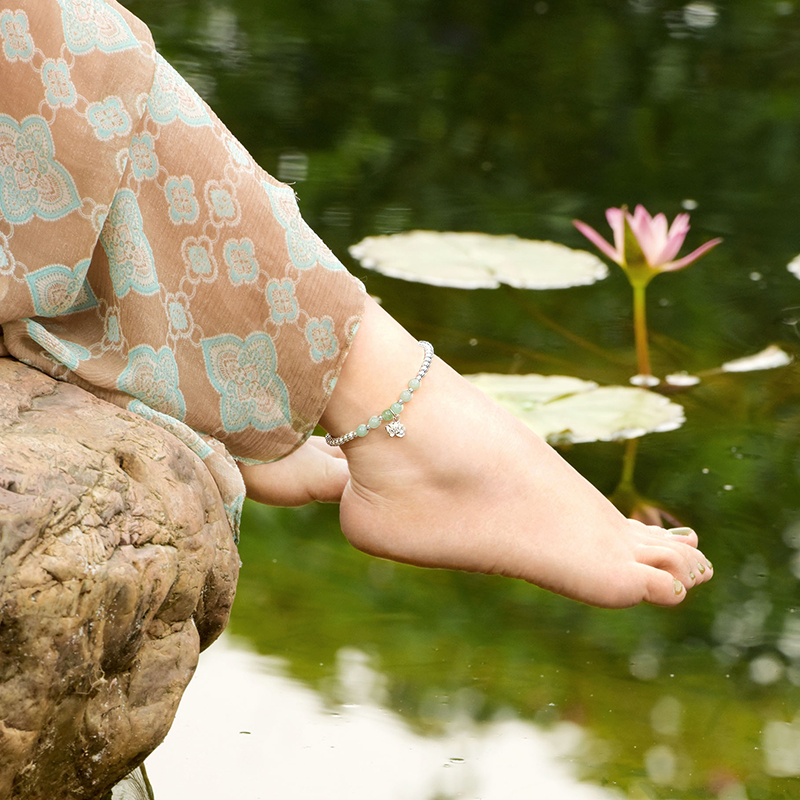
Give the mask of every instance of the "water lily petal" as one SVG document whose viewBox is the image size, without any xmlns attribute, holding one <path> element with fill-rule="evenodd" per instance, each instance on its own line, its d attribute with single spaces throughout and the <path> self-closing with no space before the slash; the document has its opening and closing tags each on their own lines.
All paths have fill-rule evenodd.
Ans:
<svg viewBox="0 0 800 800">
<path fill-rule="evenodd" d="M 683 213 L 677 216 L 670 227 L 667 237 L 667 241 L 659 257 L 658 261 L 659 265 L 668 263 L 672 261 L 678 253 L 690 228 L 688 214 Z"/>
<path fill-rule="evenodd" d="M 682 234 L 684 238 L 690 229 L 689 221 L 690 217 L 688 213 L 680 213 L 674 219 L 668 234 L 669 238 Z"/>
<path fill-rule="evenodd" d="M 610 259 L 621 265 L 622 261 L 620 255 L 597 231 L 587 224 L 579 220 L 573 220 L 574 226 L 588 239 Z"/>
<path fill-rule="evenodd" d="M 723 241 L 721 238 L 715 238 L 705 243 L 688 255 L 676 261 L 658 267 L 662 271 L 675 271 L 685 267 L 703 255 L 708 251 Z"/>
<path fill-rule="evenodd" d="M 637 204 L 632 215 L 637 226 L 644 225 L 651 225 L 652 219 L 649 213 L 642 204 Z"/>
<path fill-rule="evenodd" d="M 663 248 L 663 241 L 655 235 L 654 220 L 642 205 L 637 205 L 633 215 L 627 213 L 627 220 L 648 265 L 652 266 L 654 259 Z"/>
<path fill-rule="evenodd" d="M 640 245 L 649 266 L 656 268 L 663 262 L 662 253 L 666 248 L 668 240 L 668 224 L 666 216 L 661 212 L 649 220 L 649 225 L 643 227 L 643 237 L 640 241 Z"/>
<path fill-rule="evenodd" d="M 669 225 L 666 217 L 663 213 L 659 213 L 653 219 L 652 225 L 653 249 L 649 263 L 651 267 L 657 267 L 670 260 L 664 256 L 665 251 L 669 251 L 670 247 L 669 232 Z"/>
<path fill-rule="evenodd" d="M 647 210 L 641 204 L 637 204 L 632 215 L 628 214 L 629 221 L 631 224 L 633 230 L 645 233 L 652 227 L 653 219 Z"/>
<path fill-rule="evenodd" d="M 669 227 L 666 215 L 662 213 L 658 213 L 652 220 L 651 225 L 651 232 L 654 242 L 662 243 L 666 243 L 668 236 L 668 231 Z"/>
</svg>

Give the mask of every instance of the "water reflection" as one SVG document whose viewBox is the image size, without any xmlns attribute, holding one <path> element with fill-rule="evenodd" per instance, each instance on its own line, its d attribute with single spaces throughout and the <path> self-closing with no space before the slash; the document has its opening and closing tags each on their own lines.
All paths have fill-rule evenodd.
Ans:
<svg viewBox="0 0 800 800">
<path fill-rule="evenodd" d="M 201 657 L 200 667 L 183 700 L 171 733 L 147 763 L 157 800 L 216 800 L 221 797 L 258 798 L 326 798 L 333 800 L 427 800 L 450 798 L 490 800 L 519 800 L 537 797 L 564 800 L 616 800 L 620 793 L 578 781 L 576 759 L 579 755 L 601 757 L 603 748 L 574 723 L 561 722 L 545 730 L 521 720 L 508 708 L 486 723 L 477 723 L 470 712 L 475 700 L 464 694 L 441 735 L 423 735 L 412 730 L 403 718 L 385 708 L 386 678 L 373 668 L 367 655 L 350 647 L 338 651 L 333 691 L 340 701 L 333 703 L 286 674 L 286 663 L 280 658 L 260 656 L 242 648 L 241 642 L 225 636 Z"/>
<path fill-rule="evenodd" d="M 764 732 L 764 745 L 766 753 L 766 769 L 769 774 L 781 777 L 787 777 L 800 775 L 800 714 L 791 722 L 770 721 L 767 725 Z"/>
<path fill-rule="evenodd" d="M 242 539 L 242 574 L 231 628 L 268 660 L 214 645 L 201 664 L 167 747 L 183 735 L 201 757 L 166 748 L 152 758 L 158 800 L 227 796 L 327 797 L 371 778 L 369 798 L 388 797 L 394 780 L 417 800 L 468 786 L 445 783 L 477 774 L 490 791 L 509 775 L 521 782 L 501 796 L 568 797 L 561 789 L 543 790 L 539 774 L 580 775 L 634 800 L 672 797 L 759 800 L 797 796 L 800 744 L 800 412 L 798 362 L 771 373 L 702 372 L 774 344 L 798 354 L 800 167 L 798 155 L 800 14 L 793 2 L 731 4 L 632 0 L 625 4 L 345 0 L 280 3 L 275 0 L 130 0 L 131 8 L 153 26 L 157 44 L 188 76 L 265 168 L 297 181 L 305 217 L 341 258 L 363 237 L 417 229 L 484 232 L 579 245 L 572 218 L 599 220 L 606 206 L 640 202 L 671 212 L 693 211 L 693 241 L 725 235 L 724 250 L 661 286 L 649 312 L 654 362 L 660 375 L 675 374 L 688 422 L 679 430 L 647 437 L 638 444 L 635 484 L 622 485 L 630 508 L 652 519 L 676 518 L 698 529 L 716 579 L 674 612 L 642 608 L 616 615 L 577 606 L 510 581 L 416 570 L 363 557 L 340 539 L 334 510 L 271 511 L 247 507 Z M 509 289 L 469 292 L 401 283 L 348 262 L 388 310 L 467 375 L 481 372 L 569 374 L 611 385 L 627 381 L 632 356 L 629 309 L 621 273 L 591 288 L 525 294 Z M 607 495 L 626 469 L 622 445 L 580 444 L 563 453 Z M 540 755 L 558 749 L 551 727 L 582 734 L 570 769 Z M 347 738 L 351 730 L 375 732 L 357 743 Z M 595 791 L 570 779 L 571 791 Z"/>
</svg>

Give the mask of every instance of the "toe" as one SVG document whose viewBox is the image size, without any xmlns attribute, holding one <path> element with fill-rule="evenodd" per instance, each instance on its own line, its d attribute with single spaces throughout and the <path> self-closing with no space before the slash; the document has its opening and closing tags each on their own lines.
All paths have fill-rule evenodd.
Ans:
<svg viewBox="0 0 800 800">
<path fill-rule="evenodd" d="M 696 533 L 693 529 L 686 527 L 678 527 L 665 530 L 667 535 L 667 536 L 674 540 L 694 547 L 698 547 L 698 537 Z"/>
<path fill-rule="evenodd" d="M 695 531 L 688 527 L 678 527 L 667 529 L 656 526 L 647 526 L 648 533 L 662 540 L 666 539 L 667 541 L 689 545 L 696 548 L 698 545 L 698 537 Z"/>
<path fill-rule="evenodd" d="M 710 580 L 713 575 L 713 568 L 710 561 L 708 561 L 702 553 L 698 551 L 696 554 L 696 565 L 694 570 L 696 577 L 696 582 L 699 584 Z"/>
<path fill-rule="evenodd" d="M 687 594 L 687 589 L 684 583 L 665 570 L 651 567 L 644 567 L 647 571 L 645 576 L 646 584 L 646 593 L 645 600 L 656 605 L 665 606 L 675 606 L 682 602 Z"/>
<path fill-rule="evenodd" d="M 636 555 L 636 559 L 639 563 L 658 568 L 671 573 L 675 577 L 688 580 L 688 575 L 696 565 L 698 559 L 690 557 L 692 552 L 689 548 L 670 546 L 665 542 L 664 544 L 655 544 L 638 548 Z"/>
<path fill-rule="evenodd" d="M 678 580 L 687 590 L 708 580 L 713 576 L 713 571 L 708 561 L 702 553 L 695 548 L 687 545 L 675 545 L 669 546 L 665 545 L 644 546 L 639 548 L 636 554 L 637 561 L 641 564 L 661 570 Z"/>
</svg>

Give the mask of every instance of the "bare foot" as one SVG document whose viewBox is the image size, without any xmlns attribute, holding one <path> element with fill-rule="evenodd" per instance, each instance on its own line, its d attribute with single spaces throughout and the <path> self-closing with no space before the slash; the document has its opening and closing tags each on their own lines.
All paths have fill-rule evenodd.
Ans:
<svg viewBox="0 0 800 800">
<path fill-rule="evenodd" d="M 278 461 L 266 464 L 252 465 L 238 464 L 244 480 L 248 497 L 264 504 L 275 506 L 301 506 L 313 501 L 334 503 L 339 502 L 350 476 L 346 461 L 340 448 L 330 448 L 321 437 L 312 436 L 300 447 L 290 455 Z"/>
<path fill-rule="evenodd" d="M 352 476 L 342 495 L 340 517 L 343 532 L 355 546 L 374 555 L 423 566 L 451 568 L 517 577 L 576 600 L 604 607 L 628 607 L 643 601 L 668 606 L 682 602 L 688 589 L 711 578 L 712 568 L 698 548 L 696 534 L 671 535 L 662 529 L 624 518 L 612 504 L 539 438 L 437 358 L 401 417 L 407 431 L 403 439 L 392 439 L 380 428 L 343 446 Z M 376 305 L 370 304 L 322 423 L 337 436 L 386 407 L 418 369 L 424 353 L 414 340 Z"/>
</svg>

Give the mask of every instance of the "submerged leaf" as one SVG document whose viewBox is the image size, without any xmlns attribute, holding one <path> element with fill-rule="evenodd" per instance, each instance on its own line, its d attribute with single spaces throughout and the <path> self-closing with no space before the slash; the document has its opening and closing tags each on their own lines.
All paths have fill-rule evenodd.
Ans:
<svg viewBox="0 0 800 800">
<path fill-rule="evenodd" d="M 725 372 L 745 372 L 778 368 L 790 364 L 793 357 L 776 345 L 771 345 L 754 355 L 730 361 L 723 364 L 720 369 Z"/>
<path fill-rule="evenodd" d="M 466 289 L 495 288 L 502 284 L 525 289 L 556 289 L 591 284 L 606 277 L 609 269 L 598 257 L 585 251 L 572 249 L 557 243 L 478 233 L 412 231 L 403 233 L 366 238 L 350 248 L 350 254 L 364 266 L 391 277 L 435 285 Z"/>
<path fill-rule="evenodd" d="M 662 396 L 641 388 L 615 386 L 601 387 L 594 383 L 565 376 L 479 374 L 467 377 L 474 384 L 552 444 L 618 440 L 634 438 L 653 432 L 662 432 L 677 429 L 686 420 L 682 406 Z"/>
</svg>

